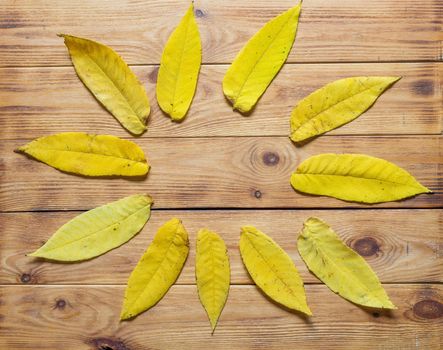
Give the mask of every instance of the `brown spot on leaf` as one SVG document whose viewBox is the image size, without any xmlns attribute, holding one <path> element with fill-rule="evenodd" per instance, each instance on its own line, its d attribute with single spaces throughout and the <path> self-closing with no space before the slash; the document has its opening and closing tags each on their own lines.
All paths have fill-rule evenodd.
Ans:
<svg viewBox="0 0 443 350">
<path fill-rule="evenodd" d="M 370 256 L 374 255 L 380 250 L 379 246 L 377 242 L 374 238 L 370 237 L 366 237 L 359 239 L 353 244 L 352 248 L 360 254 L 360 255 L 365 256 Z"/>
<path fill-rule="evenodd" d="M 278 154 L 274 152 L 265 152 L 263 155 L 263 163 L 268 166 L 273 166 L 278 164 L 280 159 Z"/>
<path fill-rule="evenodd" d="M 432 80 L 428 79 L 423 79 L 421 80 L 415 81 L 412 85 L 412 89 L 416 94 L 426 96 L 432 95 L 434 92 L 434 83 Z"/>
<path fill-rule="evenodd" d="M 104 338 L 96 338 L 91 340 L 90 343 L 92 345 L 98 350 L 130 350 L 130 348 L 126 346 L 124 342 L 120 340 L 116 339 L 106 338 L 102 337 Z"/>
<path fill-rule="evenodd" d="M 418 302 L 413 306 L 413 311 L 415 315 L 421 318 L 430 319 L 434 319 L 439 318 L 443 316 L 443 304 L 437 301 L 430 299 L 426 299 Z"/>
</svg>

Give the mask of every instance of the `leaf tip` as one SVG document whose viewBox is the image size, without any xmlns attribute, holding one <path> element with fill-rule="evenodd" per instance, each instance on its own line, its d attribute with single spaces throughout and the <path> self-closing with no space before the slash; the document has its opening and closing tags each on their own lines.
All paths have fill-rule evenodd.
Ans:
<svg viewBox="0 0 443 350">
<path fill-rule="evenodd" d="M 297 17 L 298 17 L 301 11 L 303 0 L 300 0 L 298 4 L 292 8 L 291 7 L 290 11 L 294 11 L 295 12 Z"/>
<path fill-rule="evenodd" d="M 313 315 L 312 311 L 308 308 L 310 307 L 306 307 L 305 309 L 301 310 L 302 312 L 308 316 L 313 316 Z"/>
<path fill-rule="evenodd" d="M 391 76 L 390 79 L 390 84 L 389 82 L 388 86 L 391 86 L 401 79 L 402 79 L 402 76 Z"/>
<path fill-rule="evenodd" d="M 123 309 L 120 314 L 120 322 L 123 321 L 127 320 L 134 316 L 125 309 Z"/>
<path fill-rule="evenodd" d="M 217 326 L 218 319 L 213 320 L 213 319 L 210 320 L 211 328 L 211 335 L 213 335 Z"/>
<path fill-rule="evenodd" d="M 243 226 L 241 228 L 241 235 L 245 235 L 250 232 L 253 228 L 253 226 L 247 225 Z"/>
<path fill-rule="evenodd" d="M 148 194 L 144 194 L 144 196 L 151 206 L 152 206 L 152 205 L 154 202 L 153 197 Z"/>
<path fill-rule="evenodd" d="M 387 296 L 386 294 L 386 298 L 381 299 L 379 304 L 376 306 L 372 306 L 374 307 L 387 310 L 396 310 L 398 309 L 397 306 L 395 306 Z"/>
</svg>

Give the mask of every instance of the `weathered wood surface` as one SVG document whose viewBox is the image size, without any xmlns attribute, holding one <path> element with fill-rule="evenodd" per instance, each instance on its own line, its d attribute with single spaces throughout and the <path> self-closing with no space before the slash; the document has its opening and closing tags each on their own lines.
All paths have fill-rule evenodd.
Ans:
<svg viewBox="0 0 443 350">
<path fill-rule="evenodd" d="M 88 209 L 130 194 L 146 192 L 154 198 L 156 208 L 247 207 L 301 208 L 308 207 L 440 207 L 443 201 L 441 156 L 443 143 L 441 136 L 397 136 L 381 137 L 323 136 L 302 147 L 295 147 L 287 137 L 266 137 L 137 139 L 137 143 L 145 150 L 152 167 L 147 178 L 139 180 L 88 178 L 66 174 L 11 150 L 30 140 L 11 140 L 2 142 L 0 149 L 4 157 L 2 167 L 0 210 L 9 211 Z M 304 195 L 293 190 L 289 182 L 290 176 L 300 162 L 313 155 L 324 152 L 341 153 L 362 153 L 389 160 L 406 169 L 435 193 L 421 195 L 406 200 L 371 206 L 337 200 L 332 198 Z"/>
<path fill-rule="evenodd" d="M 0 293 L 4 295 L 0 309 L 2 324 L 0 331 L 0 347 L 6 349 L 20 349 L 24 348 L 61 350 L 104 349 L 125 350 L 168 349 L 265 349 L 270 350 L 293 349 L 360 349 L 364 350 L 385 349 L 438 349 L 441 344 L 443 289 L 442 285 L 384 285 L 398 309 L 390 313 L 363 310 L 335 295 L 324 285 L 306 285 L 307 297 L 314 315 L 309 320 L 279 307 L 268 300 L 253 286 L 231 286 L 228 302 L 221 316 L 218 327 L 212 336 L 206 314 L 199 303 L 195 286 L 173 286 L 170 291 L 157 306 L 132 321 L 119 323 L 120 303 L 124 291 L 122 286 L 45 286 L 0 286 Z"/>
<path fill-rule="evenodd" d="M 443 344 L 443 189 L 442 182 L 443 76 L 443 1 L 377 0 L 368 2 L 351 0 L 305 0 L 296 41 L 287 63 L 248 118 L 232 111 L 222 94 L 221 81 L 228 64 L 252 34 L 273 16 L 297 3 L 292 0 L 265 1 L 195 0 L 195 9 L 203 43 L 203 63 L 196 96 L 187 119 L 181 124 L 172 123 L 159 111 L 155 98 L 156 73 L 163 45 L 190 2 L 172 0 L 154 1 L 57 0 L 3 0 L 0 11 L 0 349 L 16 350 L 27 349 L 163 350 L 180 349 L 363 349 L 440 349 Z M 326 152 L 363 153 L 384 158 L 405 168 L 435 193 L 384 205 L 366 206 L 327 198 L 306 196 L 291 190 L 288 177 L 301 161 L 312 155 Z M 78 264 L 59 264 L 24 256 L 41 245 L 58 227 L 84 210 L 139 192 L 151 193 L 155 201 L 152 217 L 143 230 L 127 244 L 100 257 Z M 77 78 L 61 39 L 54 34 L 62 32 L 87 37 L 110 45 L 127 60 L 146 87 L 152 106 L 148 132 L 140 138 L 132 138 L 96 101 Z M 146 152 L 153 168 L 147 178 L 136 181 L 121 179 L 92 179 L 66 174 L 11 151 L 34 138 L 66 130 L 118 135 L 136 141 Z M 360 253 L 375 270 L 398 309 L 390 313 L 363 309 L 336 296 L 308 272 L 296 249 L 296 238 L 305 218 L 316 216 L 327 220 L 348 245 Z M 355 75 L 403 75 L 362 117 L 300 148 L 289 142 L 289 114 L 299 99 L 332 80 Z M 157 306 L 130 322 L 118 323 L 124 283 L 159 226 L 173 215 L 182 219 L 191 236 L 191 252 L 178 282 Z M 307 297 L 314 316 L 307 320 L 268 301 L 251 282 L 238 253 L 239 227 L 252 223 L 275 239 L 290 254 L 306 283 Z M 232 290 L 218 327 L 213 337 L 194 284 L 195 234 L 204 225 L 220 233 L 227 242 L 232 266 Z"/>
<path fill-rule="evenodd" d="M 62 40 L 56 37 L 55 33 L 68 33 L 91 38 L 105 43 L 113 47 L 131 64 L 158 63 L 167 38 L 188 6 L 189 1 L 160 0 L 150 1 L 56 0 L 49 3 L 44 0 L 3 0 L 0 12 L 0 27 L 2 31 L 0 38 L 0 66 L 70 65 Z M 443 3 L 439 0 L 377 0 L 364 2 L 348 0 L 304 0 L 297 40 L 289 58 L 289 62 L 330 62 L 432 60 L 442 60 L 442 23 Z M 229 0 L 196 0 L 195 4 L 198 23 L 202 35 L 204 63 L 230 63 L 237 52 L 252 35 L 267 21 L 279 13 L 296 4 L 295 0 L 279 0 L 270 2 L 266 0 L 245 1 Z"/>
<path fill-rule="evenodd" d="M 245 117 L 233 112 L 222 93 L 221 82 L 227 65 L 210 65 L 202 68 L 196 95 L 187 118 L 181 124 L 173 123 L 160 111 L 155 99 L 155 85 L 158 68 L 154 66 L 133 67 L 135 72 L 146 87 L 152 107 L 148 131 L 143 137 L 243 136 L 287 136 L 289 132 L 289 116 L 297 102 L 326 83 L 345 77 L 364 75 L 403 76 L 401 80 L 381 96 L 376 104 L 366 113 L 354 121 L 329 133 L 333 135 L 406 134 L 440 134 L 442 130 L 442 112 L 443 96 L 441 82 L 443 71 L 440 63 L 374 63 L 368 64 L 302 64 L 286 65 L 265 93 L 251 116 Z M 100 134 L 110 134 L 126 137 L 130 136 L 110 114 L 103 109 L 77 77 L 73 67 L 51 68 L 0 68 L 0 94 L 4 97 L 0 102 L 0 118 L 3 122 L 0 139 L 23 138 L 33 138 L 63 131 L 81 131 Z"/>
<path fill-rule="evenodd" d="M 238 248 L 240 227 L 249 224 L 254 225 L 274 238 L 293 259 L 304 281 L 308 283 L 319 283 L 318 279 L 309 273 L 297 252 L 296 241 L 305 220 L 312 216 L 320 217 L 329 223 L 347 244 L 362 255 L 374 269 L 383 283 L 443 282 L 443 210 L 407 210 L 232 210 L 214 211 L 210 210 L 172 211 L 154 210 L 149 221 L 141 233 L 126 244 L 100 257 L 83 263 L 69 264 L 59 264 L 24 256 L 39 247 L 56 229 L 80 213 L 73 212 L 8 213 L 0 215 L 0 220 L 3 225 L 0 245 L 2 254 L 0 274 L 0 284 L 125 284 L 130 273 L 145 250 L 159 227 L 170 218 L 175 217 L 182 219 L 190 237 L 190 254 L 177 284 L 195 284 L 194 266 L 196 234 L 199 229 L 207 227 L 219 233 L 227 244 L 231 266 L 231 283 L 236 284 L 251 284 L 252 282 L 242 263 Z"/>
</svg>

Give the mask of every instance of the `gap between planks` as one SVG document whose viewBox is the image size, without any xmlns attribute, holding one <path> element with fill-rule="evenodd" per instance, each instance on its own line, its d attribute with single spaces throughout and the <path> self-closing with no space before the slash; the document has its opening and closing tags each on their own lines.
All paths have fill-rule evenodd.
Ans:
<svg viewBox="0 0 443 350">
<path fill-rule="evenodd" d="M 347 65 L 360 64 L 386 64 L 390 63 L 403 64 L 437 63 L 443 63 L 443 55 L 441 59 L 434 59 L 412 60 L 397 60 L 381 61 L 377 60 L 359 61 L 351 61 L 347 62 L 335 61 L 312 61 L 308 62 L 304 61 L 296 62 L 285 62 L 284 65 L 320 65 L 325 64 L 338 65 L 346 63 Z M 0 70 L 3 69 L 23 69 L 48 68 L 62 68 L 73 67 L 73 64 L 61 64 L 57 65 L 51 64 L 46 65 L 32 65 L 26 66 L 12 65 L 8 65 L 0 66 Z M 160 65 L 160 63 L 140 63 L 134 64 L 128 64 L 129 67 L 156 67 Z M 228 66 L 232 64 L 232 62 L 209 62 L 205 63 L 202 63 L 201 66 Z"/>
<path fill-rule="evenodd" d="M 179 207 L 175 208 L 151 208 L 151 212 L 162 211 L 170 212 L 179 211 L 189 211 L 193 212 L 200 211 L 289 211 L 293 210 L 302 211 L 310 211 L 314 210 L 331 211 L 337 210 L 337 207 L 322 207 L 320 206 L 315 208 L 305 207 L 287 207 L 283 208 L 277 207 L 204 207 L 182 208 Z M 439 210 L 443 209 L 443 204 L 442 206 L 430 207 L 373 207 L 369 206 L 364 208 L 360 207 L 340 207 L 339 210 L 353 211 L 366 210 L 389 210 L 393 209 L 398 210 L 417 210 L 426 211 Z M 27 213 L 31 214 L 36 213 L 81 213 L 92 209 L 90 208 L 86 208 L 82 209 L 51 209 L 43 210 L 45 209 L 31 210 L 22 210 L 6 211 L 0 210 L 0 214 L 11 214 Z"/>
<path fill-rule="evenodd" d="M 112 283 L 108 284 L 104 283 L 97 284 L 77 283 L 65 283 L 61 284 L 53 283 L 33 283 L 29 284 L 23 283 L 1 283 L 0 287 L 16 287 L 18 286 L 27 288 L 38 287 L 51 287 L 55 288 L 60 287 L 60 288 L 67 287 L 92 287 L 90 288 L 99 287 L 124 287 L 128 284 L 124 283 Z M 443 282 L 427 281 L 387 282 L 389 281 L 380 283 L 383 285 L 412 285 L 410 284 L 419 285 L 443 285 Z M 254 283 L 230 283 L 230 286 L 242 287 L 255 286 L 257 285 Z M 319 280 L 318 282 L 303 282 L 304 285 L 316 286 L 321 285 L 327 285 Z M 196 283 L 175 283 L 171 286 L 183 286 L 185 287 L 196 286 Z"/>
<path fill-rule="evenodd" d="M 318 136 L 323 138 L 328 137 L 334 138 L 335 137 L 372 137 L 376 138 L 397 137 L 411 136 L 412 137 L 421 136 L 425 137 L 430 136 L 442 135 L 442 132 L 435 131 L 435 132 L 426 133 L 396 134 L 377 134 L 369 133 L 362 135 L 357 135 L 348 133 L 330 134 L 324 134 Z M 280 138 L 285 137 L 280 134 L 274 135 L 252 136 L 225 135 L 213 135 L 209 136 L 205 135 L 200 135 L 188 136 L 182 135 L 172 136 L 169 138 L 178 139 L 203 139 L 208 137 L 212 139 L 223 138 Z M 121 139 L 128 140 L 133 142 L 137 142 L 138 140 L 161 139 L 168 139 L 168 137 L 160 136 L 150 136 L 146 137 L 140 136 L 117 136 Z M 2 141 L 12 141 L 29 142 L 35 139 L 30 138 L 7 138 L 5 139 L 0 139 Z M 301 147 L 294 145 L 295 149 L 301 148 Z M 311 140 L 313 141 L 308 142 L 315 142 L 315 140 Z M 149 121 L 148 123 L 148 129 L 149 127 Z"/>
</svg>

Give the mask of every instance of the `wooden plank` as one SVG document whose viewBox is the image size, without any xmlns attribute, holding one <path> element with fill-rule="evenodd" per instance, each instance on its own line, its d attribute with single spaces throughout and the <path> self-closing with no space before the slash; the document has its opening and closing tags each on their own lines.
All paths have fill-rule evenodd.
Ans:
<svg viewBox="0 0 443 350">
<path fill-rule="evenodd" d="M 154 349 L 158 350 L 169 349 L 265 349 L 269 350 L 294 349 L 358 349 L 365 350 L 382 349 L 423 350 L 438 349 L 441 344 L 443 309 L 443 287 L 439 285 L 386 285 L 385 288 L 398 309 L 390 313 L 362 309 L 342 299 L 330 291 L 324 285 L 306 286 L 308 301 L 314 315 L 308 319 L 281 308 L 268 300 L 253 286 L 231 286 L 229 298 L 216 330 L 212 336 L 205 312 L 201 306 L 194 286 L 174 286 L 158 305 L 130 322 L 118 322 L 124 286 L 67 287 L 31 286 L 26 288 L 14 286 L 0 287 L 1 301 L 0 346 L 5 349 L 61 349 L 66 350 L 97 349 Z"/>
<path fill-rule="evenodd" d="M 328 222 L 348 245 L 360 253 L 374 269 L 382 282 L 396 283 L 435 282 L 443 282 L 443 210 L 270 210 L 214 211 L 210 210 L 182 211 L 161 211 L 156 210 L 142 232 L 125 245 L 98 258 L 76 264 L 63 264 L 50 262 L 25 256 L 39 247 L 56 229 L 79 213 L 75 212 L 13 213 L 0 215 L 2 234 L 0 238 L 1 255 L 0 284 L 125 284 L 130 273 L 161 224 L 173 217 L 181 218 L 190 236 L 190 254 L 177 284 L 195 284 L 195 273 L 194 269 L 196 232 L 203 227 L 208 227 L 216 231 L 224 238 L 229 251 L 231 266 L 231 283 L 236 284 L 249 284 L 251 281 L 242 263 L 238 248 L 240 226 L 252 224 L 271 236 L 285 249 L 294 261 L 305 283 L 319 283 L 317 279 L 308 272 L 296 249 L 296 240 L 303 223 L 308 217 L 317 216 Z"/>
<path fill-rule="evenodd" d="M 152 109 L 146 136 L 153 137 L 204 136 L 287 136 L 289 132 L 289 115 L 299 100 L 329 82 L 345 77 L 363 75 L 391 75 L 404 77 L 386 92 L 372 108 L 358 119 L 330 133 L 335 135 L 406 134 L 440 134 L 442 130 L 442 105 L 443 101 L 441 67 L 436 63 L 380 63 L 376 64 L 304 64 L 286 65 L 269 88 L 251 115 L 246 118 L 232 111 L 222 93 L 221 82 L 227 65 L 210 65 L 202 68 L 196 96 L 188 116 L 182 124 L 172 123 L 159 109 L 155 99 L 155 84 L 158 68 L 153 66 L 134 67 L 134 71 L 145 85 L 151 101 Z M 1 139 L 32 138 L 65 131 L 76 131 L 123 136 L 130 136 L 109 113 L 105 111 L 78 79 L 72 67 L 53 68 L 1 69 L 0 93 L 2 97 L 0 101 Z"/>
<path fill-rule="evenodd" d="M 288 138 L 250 137 L 218 138 L 138 139 L 137 143 L 147 152 L 152 168 L 147 178 L 141 180 L 89 178 L 65 174 L 36 161 L 11 151 L 29 140 L 12 140 L 1 142 L 0 151 L 4 155 L 1 167 L 0 211 L 11 211 L 88 209 L 130 194 L 146 192 L 153 196 L 156 208 L 196 208 L 203 207 L 270 208 L 372 207 L 366 205 L 345 202 L 331 198 L 308 196 L 294 191 L 289 183 L 290 176 L 300 162 L 312 155 L 326 152 L 345 153 L 363 153 L 389 160 L 406 169 L 435 193 L 422 195 L 403 201 L 374 205 L 373 207 L 440 207 L 443 201 L 441 155 L 442 136 L 431 136 L 424 138 L 420 136 L 372 137 L 319 137 L 302 148 L 295 147 Z"/>
<path fill-rule="evenodd" d="M 0 66 L 68 65 L 69 61 L 61 39 L 56 37 L 56 33 L 68 33 L 91 38 L 105 43 L 113 47 L 131 64 L 158 63 L 165 42 L 189 4 L 174 0 L 138 1 L 134 0 L 106 2 L 95 0 L 52 1 L 50 5 L 44 0 L 4 0 L 0 9 L 0 27 L 2 31 L 0 38 Z M 363 1 L 337 0 L 333 2 L 325 0 L 304 1 L 297 39 L 289 58 L 289 62 L 321 62 L 441 60 L 442 4 L 440 0 L 429 0 L 418 2 L 411 0 L 387 0 Z M 249 1 L 227 0 L 222 2 L 215 0 L 196 0 L 195 5 L 197 18 L 202 38 L 204 62 L 217 63 L 230 62 L 248 39 L 268 20 L 295 4 L 294 0 L 280 0 L 270 2 L 266 0 Z"/>
</svg>

